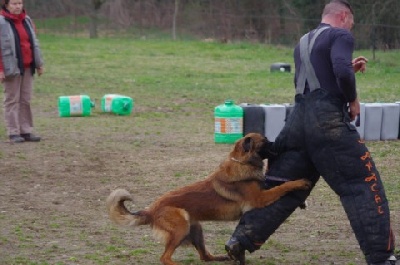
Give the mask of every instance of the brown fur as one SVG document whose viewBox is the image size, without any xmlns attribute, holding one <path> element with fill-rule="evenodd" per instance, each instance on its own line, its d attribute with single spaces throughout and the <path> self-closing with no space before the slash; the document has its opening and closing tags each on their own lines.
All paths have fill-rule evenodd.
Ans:
<svg viewBox="0 0 400 265">
<path fill-rule="evenodd" d="M 203 180 L 184 187 L 179 188 L 163 195 L 150 205 L 148 209 L 132 213 L 124 206 L 124 201 L 133 199 L 127 190 L 117 189 L 110 194 L 106 202 L 111 220 L 124 226 L 150 225 L 154 231 L 165 243 L 165 251 L 160 260 L 163 265 L 176 265 L 171 258 L 176 248 L 184 243 L 191 243 L 197 250 L 202 261 L 216 261 L 227 260 L 228 256 L 213 256 L 206 250 L 200 221 L 221 220 L 238 220 L 243 213 L 252 209 L 264 207 L 274 202 L 287 193 L 293 190 L 310 188 L 310 183 L 305 180 L 290 181 L 268 190 L 263 190 L 259 183 L 264 180 L 263 167 L 263 160 L 259 151 L 266 147 L 267 139 L 260 134 L 250 133 L 236 142 L 234 148 L 216 171 Z"/>
</svg>

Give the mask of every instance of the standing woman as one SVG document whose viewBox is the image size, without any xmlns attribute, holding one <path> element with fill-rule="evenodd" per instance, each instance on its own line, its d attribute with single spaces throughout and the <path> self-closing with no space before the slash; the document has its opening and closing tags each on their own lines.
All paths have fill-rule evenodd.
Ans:
<svg viewBox="0 0 400 265">
<path fill-rule="evenodd" d="M 33 76 L 36 70 L 39 76 L 44 72 L 43 61 L 38 41 L 36 37 L 34 25 L 32 21 L 23 8 L 23 0 L 5 0 L 0 13 L 0 80 L 4 86 L 4 106 L 5 122 L 10 141 L 13 143 L 21 143 L 25 141 L 38 142 L 41 138 L 32 134 L 33 126 L 33 117 L 30 103 L 33 92 Z"/>
</svg>

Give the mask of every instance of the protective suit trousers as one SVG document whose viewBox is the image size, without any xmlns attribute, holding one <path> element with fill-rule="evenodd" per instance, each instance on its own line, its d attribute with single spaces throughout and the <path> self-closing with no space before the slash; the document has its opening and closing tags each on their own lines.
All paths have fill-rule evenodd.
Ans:
<svg viewBox="0 0 400 265">
<path fill-rule="evenodd" d="M 389 207 L 382 182 L 369 151 L 360 137 L 355 127 L 351 124 L 347 108 L 340 100 L 332 97 L 324 89 L 318 89 L 306 95 L 296 95 L 295 106 L 280 134 L 275 141 L 274 147 L 279 155 L 268 170 L 266 178 L 266 187 L 280 184 L 268 180 L 268 175 L 291 179 L 308 178 L 315 184 L 321 175 L 339 197 L 368 264 L 382 262 L 392 255 L 394 250 L 394 237 L 391 229 Z M 294 191 L 267 207 L 250 211 L 243 215 L 233 235 L 241 244 L 244 248 L 251 252 L 257 250 L 308 196 L 311 191 Z"/>
</svg>

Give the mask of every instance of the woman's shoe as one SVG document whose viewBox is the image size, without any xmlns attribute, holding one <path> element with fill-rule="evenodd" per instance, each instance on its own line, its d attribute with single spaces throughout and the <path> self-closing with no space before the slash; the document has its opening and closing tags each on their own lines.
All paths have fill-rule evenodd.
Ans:
<svg viewBox="0 0 400 265">
<path fill-rule="evenodd" d="M 25 141 L 25 139 L 19 135 L 10 135 L 9 138 L 11 143 L 21 143 Z"/>
<path fill-rule="evenodd" d="M 36 136 L 35 135 L 31 133 L 26 133 L 28 134 L 21 134 L 21 136 L 25 141 L 30 142 L 38 142 L 42 139 L 40 138 L 42 137 Z"/>
</svg>

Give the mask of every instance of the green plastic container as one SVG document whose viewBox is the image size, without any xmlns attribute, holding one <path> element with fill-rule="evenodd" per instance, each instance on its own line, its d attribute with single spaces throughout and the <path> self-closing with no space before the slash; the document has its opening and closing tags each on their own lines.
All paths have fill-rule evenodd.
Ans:
<svg viewBox="0 0 400 265">
<path fill-rule="evenodd" d="M 132 98 L 123 95 L 115 94 L 107 94 L 105 95 L 104 95 L 101 101 L 101 108 L 103 112 L 109 112 L 114 113 L 118 115 L 130 115 L 132 111 L 134 104 L 134 102 Z"/>
<path fill-rule="evenodd" d="M 89 96 L 85 95 L 75 95 L 71 96 L 60 96 L 58 101 L 59 113 L 60 117 L 84 116 L 90 116 L 91 114 L 91 110 L 94 106 L 94 104 L 91 100 Z"/>
<path fill-rule="evenodd" d="M 233 100 L 226 100 L 225 104 L 215 107 L 214 113 L 215 119 L 215 132 L 214 137 L 215 143 L 233 143 L 240 138 L 243 137 L 243 120 L 244 112 L 242 107 L 235 105 Z"/>
</svg>

